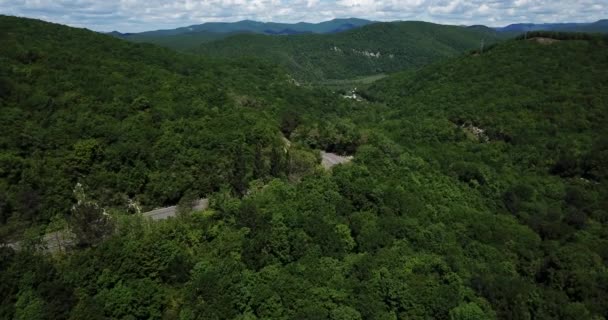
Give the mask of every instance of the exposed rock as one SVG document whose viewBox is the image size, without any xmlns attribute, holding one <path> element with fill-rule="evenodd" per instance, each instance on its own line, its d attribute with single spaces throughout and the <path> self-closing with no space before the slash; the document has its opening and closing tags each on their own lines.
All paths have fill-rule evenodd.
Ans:
<svg viewBox="0 0 608 320">
<path fill-rule="evenodd" d="M 479 142 L 489 142 L 489 138 L 485 132 L 485 130 L 481 128 L 477 127 L 472 124 L 464 124 L 460 127 L 468 133 L 475 137 Z"/>
<path fill-rule="evenodd" d="M 353 49 L 352 50 L 353 52 L 357 54 L 372 58 L 376 58 L 376 59 L 381 57 L 381 53 L 379 52 L 373 53 L 375 52 L 367 51 L 360 51 Z"/>
</svg>

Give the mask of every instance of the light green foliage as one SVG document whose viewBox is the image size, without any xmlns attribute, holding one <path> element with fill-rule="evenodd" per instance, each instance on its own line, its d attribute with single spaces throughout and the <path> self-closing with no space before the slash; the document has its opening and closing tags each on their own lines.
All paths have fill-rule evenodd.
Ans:
<svg viewBox="0 0 608 320">
<path fill-rule="evenodd" d="M 466 304 L 462 304 L 450 311 L 450 320 L 485 320 L 490 319 L 477 304 L 471 302 Z"/>
<path fill-rule="evenodd" d="M 302 177 L 307 175 L 313 173 L 320 162 L 318 153 L 308 150 L 301 148 L 293 147 L 288 151 L 289 153 L 288 171 L 290 180 L 295 181 L 299 181 Z"/>
<path fill-rule="evenodd" d="M 163 297 L 158 293 L 159 289 L 156 283 L 147 279 L 131 281 L 126 284 L 119 282 L 113 288 L 101 290 L 96 299 L 100 305 L 104 306 L 104 314 L 108 317 L 116 319 L 162 319 L 162 303 Z"/>
</svg>

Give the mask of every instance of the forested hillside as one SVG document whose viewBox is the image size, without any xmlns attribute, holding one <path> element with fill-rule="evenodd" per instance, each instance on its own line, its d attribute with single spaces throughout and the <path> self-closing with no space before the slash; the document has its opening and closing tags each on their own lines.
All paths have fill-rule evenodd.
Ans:
<svg viewBox="0 0 608 320">
<path fill-rule="evenodd" d="M 378 82 L 367 93 L 368 98 L 386 103 L 390 112 L 377 123 L 383 132 L 410 152 L 417 155 L 445 174 L 459 181 L 488 206 L 483 210 L 495 213 L 494 221 L 515 217 L 528 235 L 506 236 L 504 227 L 484 229 L 479 236 L 498 237 L 504 246 L 523 246 L 516 263 L 506 269 L 472 273 L 470 285 L 487 298 L 500 318 L 589 318 L 607 315 L 606 297 L 608 250 L 608 157 L 608 48 L 606 39 L 590 36 L 544 33 L 531 34 L 529 40 L 512 41 L 499 45 L 482 54 L 474 53 L 412 73 L 397 75 Z M 474 255 L 483 260 L 486 254 L 476 250 Z M 555 35 L 556 39 L 537 37 Z"/>
<path fill-rule="evenodd" d="M 272 34 L 318 33 L 332 33 L 344 31 L 374 23 L 373 21 L 353 18 L 347 19 L 335 19 L 318 23 L 308 23 L 304 22 L 296 23 L 285 23 L 263 22 L 246 20 L 235 22 L 212 22 L 173 29 L 152 31 L 130 34 L 122 34 L 127 37 L 136 36 L 163 36 L 180 35 L 199 32 L 205 32 L 223 34 L 229 34 L 237 32 L 249 33 Z"/>
<path fill-rule="evenodd" d="M 2 111 L 0 122 L 0 221 L 13 229 L 34 222 L 43 222 L 67 212 L 74 202 L 73 189 L 78 181 L 104 206 L 126 208 L 127 203 L 135 201 L 145 208 L 176 203 L 183 195 L 203 196 L 225 185 L 244 191 L 249 181 L 269 175 L 285 174 L 283 144 L 276 115 L 280 110 L 301 108 L 303 99 L 310 105 L 340 104 L 338 99 L 296 88 L 284 73 L 276 67 L 250 60 L 234 61 L 219 61 L 181 54 L 150 45 L 137 45 L 88 31 L 24 19 L 0 17 L 1 36 L 0 42 L 0 100 Z"/>
<path fill-rule="evenodd" d="M 608 33 L 608 20 L 601 20 L 591 23 L 558 23 L 536 24 L 527 23 L 521 24 L 514 24 L 501 28 L 497 28 L 495 29 L 501 32 L 513 32 L 520 33 L 538 31 L 570 32 L 606 33 Z"/>
<path fill-rule="evenodd" d="M 0 246 L 0 318 L 17 319 L 599 319 L 608 318 L 608 198 L 607 173 L 608 45 L 602 38 L 576 36 L 509 41 L 409 72 L 392 75 L 360 93 L 364 101 L 348 100 L 324 90 L 299 87 L 279 68 L 254 60 L 218 60 L 175 53 L 149 45 L 137 45 L 94 33 L 31 20 L 1 17 L 0 62 L 0 196 L 4 233 L 27 227 L 20 251 Z M 82 242 L 65 252 L 45 253 L 37 237 L 43 230 L 74 225 L 82 215 L 94 216 L 89 225 L 105 224 L 107 233 L 94 242 Z M 128 210 L 133 201 L 149 206 L 179 202 L 210 195 L 210 209 L 154 223 Z M 326 171 L 318 168 L 318 153 L 310 147 L 354 156 L 354 162 Z"/>
<path fill-rule="evenodd" d="M 168 30 L 161 30 L 136 33 L 129 33 L 125 34 L 117 32 L 110 33 L 115 36 L 134 42 L 140 42 L 151 43 L 178 50 L 187 51 L 195 49 L 204 43 L 226 38 L 236 34 L 256 34 L 279 35 L 287 35 L 309 33 L 324 34 L 341 32 L 360 27 L 373 23 L 372 21 L 350 18 L 352 19 L 336 19 L 315 24 L 311 23 L 297 23 L 293 24 L 283 23 L 266 23 L 248 20 L 230 23 L 216 22 Z"/>
<path fill-rule="evenodd" d="M 233 57 L 254 57 L 286 67 L 295 79 L 306 82 L 333 79 L 344 79 L 416 68 L 447 57 L 454 56 L 471 49 L 480 48 L 483 42 L 488 45 L 497 41 L 500 36 L 490 29 L 483 29 L 441 25 L 422 22 L 395 22 L 391 23 L 378 23 L 341 33 L 328 35 L 316 35 L 272 36 L 249 34 L 236 35 L 225 39 L 203 44 L 195 52 L 208 56 Z"/>
<path fill-rule="evenodd" d="M 202 31 L 194 32 L 171 35 L 159 35 L 155 33 L 127 34 L 129 35 L 117 34 L 111 34 L 115 37 L 137 43 L 149 43 L 180 51 L 190 51 L 205 43 L 223 39 L 240 33 L 237 32 L 233 33 L 225 33 Z"/>
</svg>

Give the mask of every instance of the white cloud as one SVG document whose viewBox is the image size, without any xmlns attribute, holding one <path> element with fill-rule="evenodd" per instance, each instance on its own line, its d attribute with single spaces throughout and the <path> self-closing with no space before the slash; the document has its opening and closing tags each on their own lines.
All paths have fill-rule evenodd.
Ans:
<svg viewBox="0 0 608 320">
<path fill-rule="evenodd" d="M 356 17 L 377 20 L 425 20 L 439 23 L 504 25 L 519 22 L 581 22 L 597 20 L 608 17 L 608 6 L 604 0 L 418 0 L 234 0 L 96 0 L 0 0 L 0 14 L 5 14 L 32 17 L 60 23 L 102 31 L 119 30 L 125 32 L 132 32 L 165 28 L 171 28 L 213 21 L 236 21 L 246 19 L 282 22 L 295 22 L 302 21 L 317 22 L 334 18 Z"/>
</svg>

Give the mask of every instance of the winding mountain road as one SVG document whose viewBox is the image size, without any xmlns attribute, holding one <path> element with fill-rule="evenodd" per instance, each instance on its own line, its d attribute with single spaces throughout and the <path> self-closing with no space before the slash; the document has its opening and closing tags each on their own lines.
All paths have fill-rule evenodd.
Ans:
<svg viewBox="0 0 608 320">
<path fill-rule="evenodd" d="M 62 230 L 45 234 L 42 240 L 46 251 L 53 253 L 54 252 L 62 251 L 74 244 L 74 236 L 67 230 Z M 351 156 L 341 156 L 336 154 L 323 151 L 320 151 L 322 160 L 321 164 L 326 170 L 330 170 L 334 166 L 351 162 L 354 158 Z M 178 216 L 178 206 L 171 206 L 169 207 L 159 208 L 141 214 L 144 216 L 154 221 L 164 220 Z M 192 210 L 195 211 L 206 210 L 209 206 L 209 199 L 205 198 L 197 201 L 193 204 Z M 12 242 L 5 245 L 16 250 L 21 249 L 21 242 Z M 291 147 L 291 142 L 287 139 L 283 138 L 286 148 Z"/>
</svg>

